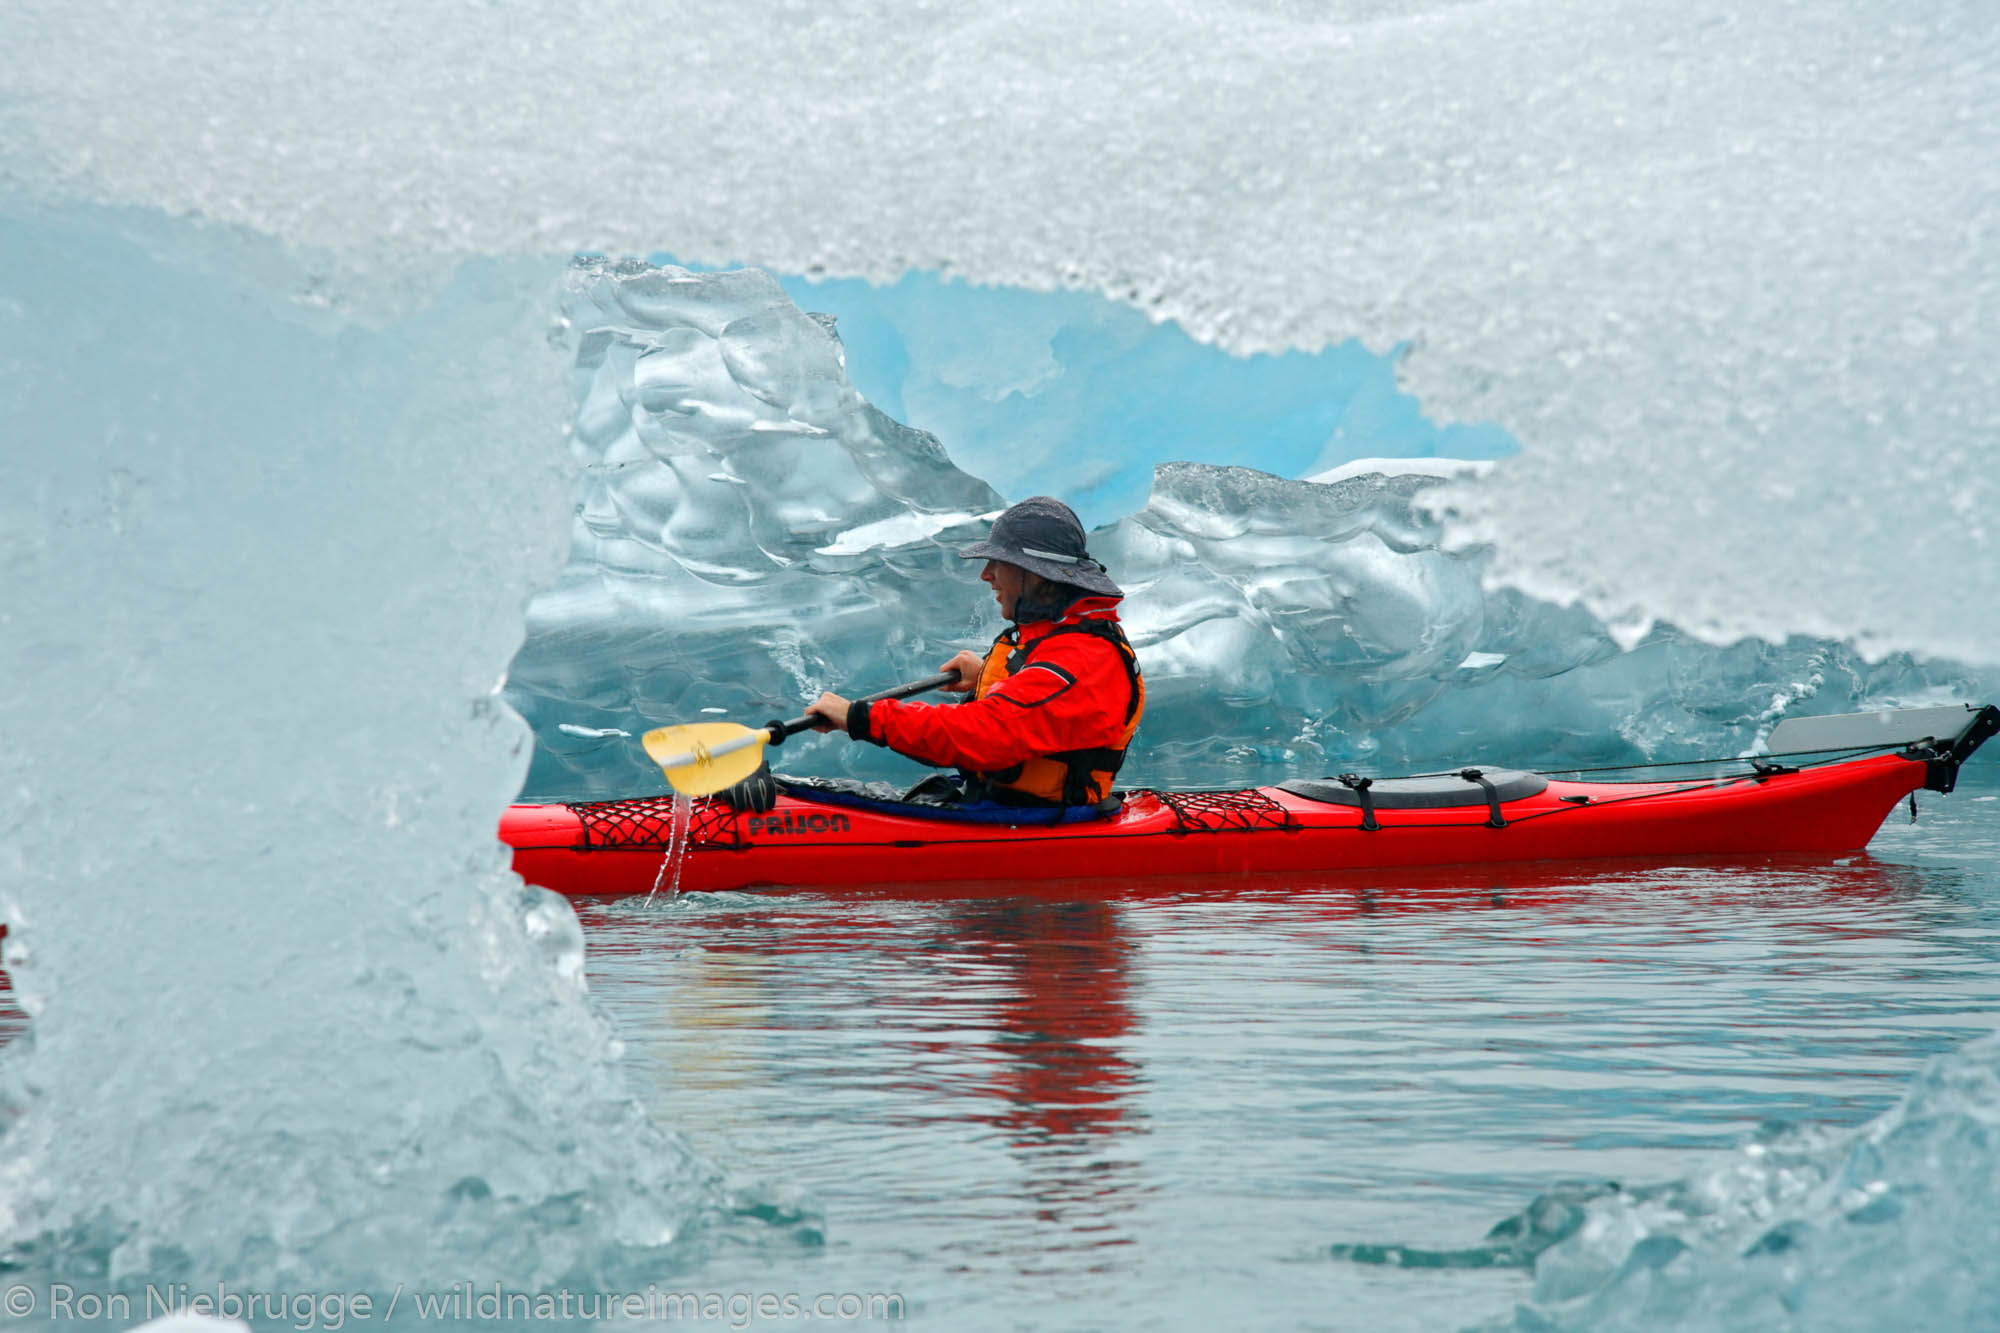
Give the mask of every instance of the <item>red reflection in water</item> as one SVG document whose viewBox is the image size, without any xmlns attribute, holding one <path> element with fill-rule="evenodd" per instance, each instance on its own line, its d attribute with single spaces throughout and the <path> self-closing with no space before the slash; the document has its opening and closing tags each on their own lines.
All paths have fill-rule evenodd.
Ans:
<svg viewBox="0 0 2000 1333">
<path fill-rule="evenodd" d="M 1924 887 L 1923 873 L 1858 856 L 1837 862 L 1818 857 L 1487 866 L 1283 878 L 1034 882 L 1031 893 L 995 899 L 991 883 L 972 896 L 957 886 L 894 885 L 793 899 L 786 894 L 742 909 L 704 903 L 698 912 L 638 916 L 587 900 L 576 903 L 595 948 L 644 951 L 646 935 L 744 961 L 736 978 L 814 978 L 837 989 L 789 1012 L 802 1036 L 841 1008 L 847 986 L 874 1010 L 882 1042 L 872 1069 L 890 1098 L 856 1114 L 856 1125 L 949 1120 L 988 1125 L 1001 1135 L 1020 1168 L 1013 1182 L 1033 1235 L 994 1242 L 987 1255 L 1027 1272 L 1104 1271 L 1130 1263 L 1134 1213 L 1152 1188 L 1133 1138 L 1148 1132 L 1141 1093 L 1148 1078 L 1136 1055 L 1135 971 L 1143 913 L 1190 910 L 1218 921 L 1239 910 L 1246 930 L 1276 931 L 1332 949 L 1367 948 L 1372 918 L 1436 913 L 1491 943 L 1482 918 L 1507 915 L 1504 938 L 1515 948 L 1538 948 L 1537 919 L 1568 928 L 1591 922 L 1655 925 L 1681 921 L 1690 930 L 1773 907 L 1797 921 L 1800 894 L 1856 905 L 1910 894 Z M 1411 956 L 1448 966 L 1490 966 L 1491 956 L 1458 958 L 1447 943 Z M 854 1072 L 829 1065 L 815 1075 L 838 1087 Z M 760 1015 L 786 1010 L 766 997 Z M 716 995 L 720 1009 L 741 1001 Z"/>
<path fill-rule="evenodd" d="M 997 1047 L 1005 1056 L 988 1090 L 995 1104 L 982 1118 L 1002 1130 L 1023 1165 L 1022 1194 L 1038 1224 L 1071 1233 L 1071 1248 L 1097 1255 L 1091 1266 L 1101 1272 L 1115 1262 L 1104 1252 L 1136 1244 L 1121 1222 L 1143 1192 L 1136 1164 L 1111 1152 L 1113 1137 L 1135 1131 L 1131 1100 L 1141 1073 L 1121 1048 L 1135 1024 L 1129 1003 L 1131 947 L 1117 907 L 1100 902 L 1002 901 L 965 904 L 948 915 L 946 923 L 967 951 L 989 962 L 1008 984 L 991 1017 Z M 1051 1272 L 1047 1238 L 1020 1253 L 1024 1273 Z"/>
<path fill-rule="evenodd" d="M 1777 885 L 1821 887 L 1858 900 L 1910 893 L 1930 883 L 1925 870 L 1856 854 L 1835 859 L 1813 854 L 1754 857 L 1606 858 L 1583 862 L 1559 861 L 1337 871 L 1313 874 L 1149 875 L 1128 880 L 1040 878 L 1005 886 L 1012 896 L 1003 901 L 1077 906 L 1081 901 L 1138 905 L 1162 902 L 1208 902 L 1255 906 L 1285 903 L 1303 919 L 1486 908 L 1616 909 L 1696 885 L 1716 904 L 1750 903 Z M 858 903 L 993 900 L 996 885 L 988 883 L 904 883 L 799 891 Z M 774 889 L 758 892 L 779 895 L 794 891 Z"/>
<path fill-rule="evenodd" d="M 992 962 L 1010 981 L 1010 992 L 994 1013 L 994 1029 L 1009 1058 L 992 1090 L 1008 1106 L 993 1118 L 1022 1146 L 1083 1135 L 1115 1133 L 1128 1128 L 1126 1098 L 1137 1079 L 1137 1069 L 1120 1051 L 1118 1042 L 1130 1034 L 1135 1020 L 1128 1006 L 1130 943 L 1122 933 L 1117 909 L 1102 902 L 1001 901 L 971 904 L 947 918 L 970 950 Z"/>
<path fill-rule="evenodd" d="M 10 1043 L 26 1028 L 28 1021 L 27 1016 L 20 1008 L 15 998 L 10 977 L 4 970 L 0 970 L 0 1047 Z M 0 929 L 0 938 L 4 937 L 4 929 Z"/>
<path fill-rule="evenodd" d="M 1121 1221 L 1145 1192 L 1136 1162 L 1116 1150 L 1119 1139 L 1144 1130 L 1132 1101 L 1143 1074 L 1126 1049 L 1136 1023 L 1130 999 L 1133 947 L 1119 905 L 1096 900 L 990 899 L 945 901 L 936 914 L 880 913 L 859 902 L 848 912 L 705 911 L 698 917 L 658 917 L 662 932 L 701 939 L 705 956 L 737 956 L 755 965 L 736 976 L 852 978 L 879 1016 L 881 1066 L 903 1065 L 899 1073 L 882 1083 L 895 1097 L 877 1112 L 889 1125 L 917 1106 L 946 1107 L 949 1119 L 994 1127 L 1021 1165 L 1017 1188 L 1040 1238 L 1016 1248 L 1001 1245 L 1026 1272 L 1043 1272 L 1053 1260 L 1100 1270 L 1116 1261 L 1106 1253 L 1135 1243 Z M 937 963 L 916 987 L 871 989 L 862 978 L 884 954 Z M 594 939 L 618 937 L 608 953 L 633 950 L 633 917 L 607 918 L 601 906 L 580 901 L 578 913 Z M 810 1011 L 793 1013 L 803 1032 L 821 1020 Z M 986 1033 L 987 1043 L 965 1043 L 967 1030 Z M 1070 1236 L 1068 1243 L 1050 1244 L 1049 1227 Z M 840 996 L 828 995 L 818 1003 L 839 1008 Z M 823 1075 L 837 1083 L 845 1072 L 828 1068 Z M 963 1077 L 968 1058 L 977 1063 L 972 1079 Z"/>
</svg>

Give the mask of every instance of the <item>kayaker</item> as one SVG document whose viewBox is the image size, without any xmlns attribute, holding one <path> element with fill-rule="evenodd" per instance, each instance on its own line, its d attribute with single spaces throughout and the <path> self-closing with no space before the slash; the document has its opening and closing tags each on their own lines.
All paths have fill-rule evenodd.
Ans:
<svg viewBox="0 0 2000 1333">
<path fill-rule="evenodd" d="M 1088 555 L 1083 527 L 1070 507 L 1051 497 L 1032 497 L 1009 508 L 996 519 L 987 539 L 959 550 L 960 558 L 985 560 L 980 579 L 991 586 L 1002 616 L 1012 623 L 984 654 L 962 650 L 939 669 L 958 672 L 961 682 L 946 689 L 971 696 L 958 704 L 938 705 L 906 700 L 855 703 L 825 692 L 805 711 L 822 720 L 820 731 L 843 730 L 854 740 L 874 742 L 930 766 L 958 768 L 964 778 L 964 800 L 1035 806 L 1091 806 L 1105 803 L 1143 713 L 1145 690 L 1135 655 L 1120 626 L 1117 609 L 1123 594 L 1101 564 Z"/>
</svg>

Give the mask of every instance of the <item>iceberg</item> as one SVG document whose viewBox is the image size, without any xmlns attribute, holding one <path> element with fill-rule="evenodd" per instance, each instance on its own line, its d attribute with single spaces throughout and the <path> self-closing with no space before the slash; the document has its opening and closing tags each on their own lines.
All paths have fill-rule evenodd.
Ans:
<svg viewBox="0 0 2000 1333">
<path fill-rule="evenodd" d="M 1554 602 L 1578 601 L 1631 641 L 1660 621 L 1713 641 L 1802 635 L 1990 665 L 2000 661 L 2000 629 L 1965 610 L 1995 600 L 1993 444 L 2000 302 L 1978 238 L 1996 203 L 1989 124 L 2000 81 L 1985 10 L 1963 0 L 1912 13 L 1888 0 L 1843 0 L 1807 15 L 1719 0 L 1549 0 L 1507 5 L 1444 0 L 1234 0 L 1199 9 L 1142 5 L 1079 18 L 1064 0 L 1033 0 L 1002 13 L 941 8 L 889 23 L 867 8 L 820 15 L 807 40 L 782 5 L 695 0 L 667 30 L 651 8 L 621 0 L 578 24 L 573 6 L 535 2 L 467 13 L 302 0 L 244 30 L 234 14 L 176 2 L 15 4 L 0 85 L 0 178 L 12 192 L 248 227 L 312 255 L 309 299 L 357 315 L 434 294 L 440 256 L 625 253 L 891 283 L 914 268 L 1029 291 L 1096 291 L 1234 352 L 1408 347 L 1399 376 L 1439 421 L 1495 424 L 1531 447 L 1460 510 L 1463 539 L 1493 548 L 1492 574 Z"/>
<path fill-rule="evenodd" d="M 1113 522 L 1143 506 L 1156 466 L 1173 461 L 1248 466 L 1286 476 L 1308 475 L 1372 453 L 1489 459 L 1512 455 L 1515 443 L 1498 428 L 1429 422 L 1415 399 L 1396 389 L 1397 355 L 1378 356 L 1353 339 L 1316 351 L 1234 356 L 1198 342 L 1176 322 L 1156 322 L 1138 308 L 1088 292 L 986 287 L 932 273 L 912 272 L 890 284 L 778 275 L 786 292 L 799 307 L 833 316 L 850 351 L 848 370 L 854 384 L 877 408 L 946 439 L 954 462 L 1015 501 L 1037 493 L 1060 495 L 1090 527 Z"/>
<path fill-rule="evenodd" d="M 0 872 L 6 971 L 30 1026 L 7 1053 L 0 1239 L 21 1282 L 95 1280 L 113 1289 L 186 1278 L 351 1292 L 479 1274 L 550 1283 L 664 1254 L 731 1208 L 715 1173 L 626 1090 L 614 1039 L 584 992 L 581 929 L 567 902 L 521 885 L 492 837 L 495 815 L 519 785 L 532 739 L 497 691 L 521 635 L 520 602 L 557 567 L 568 514 L 554 428 L 563 416 L 562 360 L 547 353 L 529 374 L 511 348 L 541 345 L 551 303 L 544 264 L 468 263 L 429 307 L 371 330 L 330 318 L 260 284 L 290 261 L 264 238 L 69 211 L 0 219 L 7 273 L 0 364 L 40 369 L 0 375 L 0 408 L 15 434 L 0 460 L 0 560 L 8 574 Z"/>
<path fill-rule="evenodd" d="M 511 881 L 491 829 L 515 791 L 627 790 L 643 772 L 629 751 L 590 734 L 714 708 L 757 721 L 775 700 L 917 674 L 986 632 L 950 550 L 1003 496 L 851 391 L 837 339 L 752 271 L 702 284 L 605 260 L 555 290 L 572 253 L 645 254 L 890 283 L 915 268 L 1027 292 L 1097 293 L 1233 353 L 1406 348 L 1397 376 L 1441 422 L 1497 423 L 1524 447 L 1488 476 L 1447 480 L 1390 468 L 1307 482 L 1355 455 L 1110 460 L 1113 481 L 1151 475 L 1150 499 L 1097 528 L 1132 596 L 1163 698 L 1132 776 L 1224 782 L 1257 769 L 1471 758 L 1618 762 L 1748 744 L 1785 711 L 1993 691 L 1993 423 L 2000 418 L 1991 123 L 2000 70 L 1984 9 L 1850 0 L 1808 10 L 1727 3 L 1228 0 L 1213 6 L 852 8 L 813 15 L 736 0 L 650 5 L 376 6 L 308 0 L 257 11 L 177 0 L 16 0 L 0 58 L 0 512 L 4 959 L 33 1025 L 10 1059 L 1 1236 L 18 1271 L 370 1280 L 503 1273 L 523 1283 L 678 1252 L 717 1215 L 712 1170 L 631 1103 L 612 1039 L 579 990 L 574 916 Z M 1940 1141 L 1939 1196 L 1974 1211 L 1997 1155 L 1973 1132 Z M 1033 361 L 936 382 L 1003 395 L 1043 383 Z M 1947 1221 L 1911 1210 L 1895 1246 L 1954 1245 Z M 783 759 L 822 769 L 886 760 L 811 741 Z"/>
<path fill-rule="evenodd" d="M 569 560 L 557 581 L 530 604 L 528 639 L 508 672 L 508 698 L 538 729 L 528 790 L 581 794 L 657 789 L 661 776 L 637 746 L 604 747 L 603 736 L 702 713 L 760 723 L 793 699 L 898 670 L 924 676 L 952 633 L 970 631 L 972 608 L 956 595 L 951 547 L 969 541 L 1004 504 L 991 487 L 953 467 L 936 438 L 897 423 L 863 400 L 843 373 L 844 350 L 833 328 L 794 307 L 772 276 L 750 269 L 710 275 L 640 263 L 589 260 L 571 268 L 564 314 L 576 330 L 574 453 L 580 487 Z M 801 738 L 784 756 L 830 748 L 828 742 Z"/>
<path fill-rule="evenodd" d="M 704 712 L 754 725 L 792 713 L 825 688 L 856 694 L 929 673 L 960 648 L 984 646 L 1001 626 L 954 549 L 980 535 L 1003 501 L 930 434 L 901 425 L 865 401 L 848 376 L 837 320 L 798 309 L 770 274 L 591 260 L 572 267 L 564 310 L 578 337 L 572 446 L 583 479 L 567 565 L 554 587 L 530 603 L 526 644 L 509 672 L 508 697 L 537 731 L 529 797 L 604 798 L 660 789 L 660 777 L 637 748 L 603 741 Z M 1489 485 L 1507 463 L 1423 456 L 1353 460 L 1294 479 L 1240 466 L 1179 462 L 1156 465 L 1144 506 L 1091 534 L 1092 548 L 1128 592 L 1123 615 L 1149 681 L 1150 711 L 1123 776 L 1130 785 L 1217 785 L 1333 771 L 1426 768 L 1472 761 L 1525 766 L 1625 764 L 1745 753 L 1789 711 L 1833 712 L 1991 694 L 1994 682 L 1968 666 L 1894 653 L 1875 661 L 1842 642 L 1798 638 L 1718 647 L 1664 624 L 1631 645 L 1588 612 L 1491 585 L 1491 552 L 1451 543 L 1447 497 Z M 802 736 L 771 756 L 786 772 L 914 779 L 910 763 L 874 748 Z"/>
<path fill-rule="evenodd" d="M 1566 1218 L 1561 1237 L 1538 1253 L 1532 1301 L 1488 1332 L 1694 1328 L 1719 1331 L 1791 1328 L 1871 1330 L 1884 1326 L 1880 1292 L 1892 1283 L 1899 1311 L 1920 1311 L 1926 1327 L 1989 1329 L 2000 1306 L 2000 1280 L 1989 1255 L 1997 1187 L 1993 1135 L 2000 1122 L 2000 1036 L 1989 1036 L 1927 1063 L 1896 1106 L 1858 1131 L 1788 1130 L 1763 1136 L 1730 1158 L 1684 1181 L 1606 1193 L 1582 1203 L 1580 1214 Z"/>
</svg>

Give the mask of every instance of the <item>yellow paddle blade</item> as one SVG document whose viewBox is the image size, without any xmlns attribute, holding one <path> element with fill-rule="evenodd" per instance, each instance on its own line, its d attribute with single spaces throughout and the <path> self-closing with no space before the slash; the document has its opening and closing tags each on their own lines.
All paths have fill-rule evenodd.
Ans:
<svg viewBox="0 0 2000 1333">
<path fill-rule="evenodd" d="M 699 723 L 658 728 L 643 735 L 642 744 L 675 791 L 689 795 L 707 795 L 729 787 L 754 773 L 762 761 L 762 751 L 767 738 L 764 732 L 732 723 Z"/>
</svg>

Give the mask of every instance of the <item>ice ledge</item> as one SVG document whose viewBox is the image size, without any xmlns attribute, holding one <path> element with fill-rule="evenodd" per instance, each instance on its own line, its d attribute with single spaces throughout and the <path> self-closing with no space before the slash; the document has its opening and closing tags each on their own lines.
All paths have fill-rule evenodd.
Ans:
<svg viewBox="0 0 2000 1333">
<path fill-rule="evenodd" d="M 1301 479 L 1314 484 L 1330 485 L 1370 475 L 1391 476 L 1426 476 L 1444 479 L 1483 477 L 1494 468 L 1494 461 L 1444 458 L 1369 458 L 1354 460 L 1331 469 L 1307 476 Z"/>
</svg>

